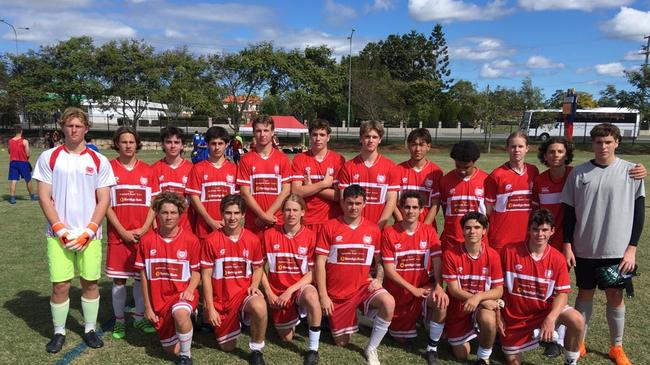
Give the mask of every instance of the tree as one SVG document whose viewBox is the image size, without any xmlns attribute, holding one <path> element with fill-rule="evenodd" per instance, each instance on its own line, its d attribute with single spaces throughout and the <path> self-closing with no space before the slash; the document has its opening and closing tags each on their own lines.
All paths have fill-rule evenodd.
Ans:
<svg viewBox="0 0 650 365">
<path fill-rule="evenodd" d="M 556 89 L 549 99 L 546 100 L 545 103 L 546 108 L 553 109 L 560 109 L 562 106 L 563 99 L 566 92 L 565 91 L 560 89 Z"/>
<path fill-rule="evenodd" d="M 593 99 L 593 95 L 590 93 L 578 91 L 577 94 L 577 108 L 580 109 L 590 109 L 598 107 L 598 106 L 597 102 Z"/>
<path fill-rule="evenodd" d="M 519 90 L 518 95 L 522 103 L 523 110 L 536 109 L 543 105 L 543 92 L 541 88 L 533 86 L 531 78 L 527 76 L 522 82 L 521 86 Z"/>
<path fill-rule="evenodd" d="M 488 84 L 485 90 L 480 93 L 479 104 L 477 110 L 477 116 L 479 123 L 484 129 L 488 143 L 488 153 L 491 153 L 491 145 L 493 128 L 497 123 L 508 122 L 516 122 L 521 116 L 521 105 L 512 105 L 517 103 L 516 95 L 517 91 L 501 87 L 491 90 Z"/>
<path fill-rule="evenodd" d="M 598 100 L 598 106 L 605 107 L 617 107 L 619 102 L 618 96 L 618 92 L 614 84 L 608 84 L 606 88 L 600 91 L 599 93 L 601 97 Z"/>
<path fill-rule="evenodd" d="M 633 108 L 639 110 L 642 116 L 641 120 L 646 120 L 650 115 L 650 66 L 644 65 L 639 70 L 627 71 L 625 73 L 629 83 L 634 87 L 634 90 L 629 92 L 619 92 L 620 100 L 619 106 Z"/>
<path fill-rule="evenodd" d="M 99 99 L 100 107 L 115 110 L 121 117 L 125 125 L 129 125 L 135 128 L 142 114 L 147 108 L 150 97 L 160 95 L 161 82 L 164 71 L 160 57 L 154 54 L 154 48 L 143 41 L 132 40 L 106 42 L 98 51 L 98 67 L 105 96 Z"/>
<path fill-rule="evenodd" d="M 436 24 L 430 35 L 429 40 L 432 44 L 432 49 L 435 59 L 434 70 L 436 79 L 441 81 L 444 89 L 448 89 L 453 82 L 453 79 L 449 78 L 451 71 L 449 67 L 450 60 L 448 54 L 448 49 L 444 33 L 441 24 Z"/>
</svg>

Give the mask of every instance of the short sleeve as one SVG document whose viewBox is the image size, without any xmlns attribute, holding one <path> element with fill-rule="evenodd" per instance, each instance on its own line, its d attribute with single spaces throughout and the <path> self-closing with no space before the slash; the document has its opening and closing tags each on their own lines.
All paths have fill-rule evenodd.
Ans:
<svg viewBox="0 0 650 365">
<path fill-rule="evenodd" d="M 561 195 L 561 202 L 571 206 L 575 206 L 575 199 L 574 192 L 576 181 L 576 168 L 574 168 L 569 174 L 563 188 Z"/>
<path fill-rule="evenodd" d="M 397 165 L 393 161 L 386 159 L 387 168 L 389 169 L 388 178 L 388 191 L 400 191 L 400 186 L 402 174 L 402 167 Z"/>
<path fill-rule="evenodd" d="M 251 178 L 250 168 L 248 160 L 245 154 L 238 165 L 237 174 L 237 186 L 251 186 L 250 178 Z"/>
<path fill-rule="evenodd" d="M 100 164 L 98 173 L 97 178 L 97 188 L 108 187 L 113 186 L 117 184 L 111 165 L 107 158 L 100 154 Z"/>
<path fill-rule="evenodd" d="M 289 159 L 286 155 L 282 154 L 281 169 L 280 168 L 281 180 L 282 184 L 292 183 L 290 182 L 293 181 L 293 174 L 291 164 Z"/>
<path fill-rule="evenodd" d="M 504 282 L 503 273 L 503 269 L 501 264 L 501 260 L 498 254 L 492 249 L 489 254 L 490 266 L 490 277 L 492 286 L 502 286 Z"/>
<path fill-rule="evenodd" d="M 484 185 L 485 183 L 485 199 L 486 203 L 491 204 L 495 204 L 498 190 L 498 182 L 494 172 L 488 176 L 485 180 Z"/>
<path fill-rule="evenodd" d="M 433 183 L 431 187 L 431 196 L 439 200 L 441 188 L 440 190 L 440 188 L 441 180 L 444 174 L 444 172 L 436 165 L 435 164 L 435 168 L 431 175 L 433 176 L 431 176 Z"/>
<path fill-rule="evenodd" d="M 349 172 L 350 166 L 349 168 L 350 164 L 346 163 L 345 163 L 339 172 L 337 179 L 338 181 L 338 189 L 343 190 L 351 184 L 350 171 Z"/>
<path fill-rule="evenodd" d="M 299 154 L 294 157 L 291 168 L 292 168 L 292 180 L 295 181 L 302 181 L 304 180 L 303 165 L 302 161 L 303 163 L 304 158 L 302 154 Z"/>
<path fill-rule="evenodd" d="M 210 240 L 211 234 L 207 239 L 202 240 L 200 244 L 201 248 L 201 268 L 214 268 L 214 259 L 215 257 Z"/>
<path fill-rule="evenodd" d="M 645 190 L 644 181 L 642 180 L 634 180 L 634 181 L 637 186 L 637 188 L 635 192 L 635 200 L 639 198 L 640 197 L 645 197 Z"/>
<path fill-rule="evenodd" d="M 316 244 L 316 234 L 312 231 L 310 231 L 308 237 L 308 248 L 307 253 L 308 265 L 309 267 L 313 267 L 315 263 L 314 257 Z"/>
<path fill-rule="evenodd" d="M 392 263 L 395 261 L 394 254 L 394 245 L 392 241 L 390 236 L 391 236 L 390 232 L 393 229 L 387 229 L 383 231 L 381 243 L 381 257 L 383 262 Z"/>
<path fill-rule="evenodd" d="M 458 276 L 457 268 L 458 266 L 455 262 L 453 254 L 451 248 L 443 253 L 442 266 L 442 273 L 443 281 L 448 282 L 452 282 L 457 280 Z"/>
<path fill-rule="evenodd" d="M 185 192 L 186 195 L 195 195 L 200 196 L 202 189 L 201 174 L 200 169 L 198 164 L 193 166 L 189 174 L 188 181 L 186 185 Z"/>
<path fill-rule="evenodd" d="M 144 237 L 143 238 L 143 242 L 140 243 L 137 247 L 136 255 L 135 259 L 134 266 L 136 269 L 141 270 L 145 268 L 145 264 L 144 266 L 145 260 L 144 253 L 146 249 L 147 243 L 148 240 Z"/>
<path fill-rule="evenodd" d="M 188 239 L 189 243 L 189 256 L 190 268 L 192 271 L 196 271 L 200 270 L 201 266 L 201 246 L 200 242 L 198 238 L 191 233 Z"/>
<path fill-rule="evenodd" d="M 557 278 L 555 284 L 554 293 L 571 293 L 570 277 L 567 266 L 564 264 L 564 260 L 560 260 L 563 258 L 558 256 L 558 259 L 551 261 L 554 263 L 555 269 L 554 269 L 557 273 Z"/>
<path fill-rule="evenodd" d="M 316 243 L 315 252 L 318 255 L 329 256 L 331 242 L 330 241 L 329 227 L 330 221 L 327 225 L 323 227 L 319 230 Z"/>
<path fill-rule="evenodd" d="M 32 177 L 40 182 L 46 183 L 52 185 L 52 171 L 49 164 L 49 159 L 50 153 L 44 152 L 39 157 L 37 160 L 36 165 L 34 169 Z"/>
<path fill-rule="evenodd" d="M 154 173 L 153 167 L 151 170 L 151 184 L 150 184 L 152 191 L 152 196 L 156 196 L 160 194 L 161 191 L 159 181 L 158 175 Z"/>
<path fill-rule="evenodd" d="M 542 181 L 541 176 L 542 175 L 539 175 L 535 177 L 533 185 L 532 194 L 532 203 L 538 206 L 540 205 L 539 192 L 539 185 L 540 187 Z"/>
<path fill-rule="evenodd" d="M 429 230 L 429 238 L 428 236 L 429 248 L 432 259 L 434 257 L 439 257 L 442 255 L 441 242 L 434 228 L 433 228 Z"/>
<path fill-rule="evenodd" d="M 251 239 L 251 248 L 250 257 L 253 267 L 260 267 L 264 265 L 264 260 L 262 254 L 262 245 L 260 241 L 255 234 L 251 234 L 252 238 Z"/>
</svg>

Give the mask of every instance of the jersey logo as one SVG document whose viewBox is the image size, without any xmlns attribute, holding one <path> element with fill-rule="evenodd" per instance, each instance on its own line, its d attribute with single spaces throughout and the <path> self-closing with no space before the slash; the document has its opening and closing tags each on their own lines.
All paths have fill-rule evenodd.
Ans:
<svg viewBox="0 0 650 365">
<path fill-rule="evenodd" d="M 553 270 L 549 269 L 547 271 L 546 269 L 545 276 L 547 278 L 551 278 L 553 275 Z"/>
<path fill-rule="evenodd" d="M 453 195 L 455 192 L 455 188 L 451 188 L 449 191 L 449 195 Z"/>
<path fill-rule="evenodd" d="M 157 254 L 157 250 L 155 249 L 151 249 L 150 251 L 150 255 L 152 256 L 156 256 Z"/>
<path fill-rule="evenodd" d="M 249 255 L 249 251 L 248 249 L 244 249 L 242 253 L 245 258 L 246 256 L 246 259 Z"/>
<path fill-rule="evenodd" d="M 336 236 L 335 241 L 339 242 L 342 241 L 343 237 L 340 235 L 338 236 Z"/>
<path fill-rule="evenodd" d="M 141 176 L 140 179 L 140 184 L 143 185 L 147 185 L 148 181 L 148 178 L 146 177 Z"/>
<path fill-rule="evenodd" d="M 307 247 L 300 246 L 298 249 L 298 253 L 301 255 L 303 255 L 307 254 Z"/>
<path fill-rule="evenodd" d="M 515 266 L 515 270 L 517 271 L 521 271 L 523 267 L 521 264 L 516 264 Z"/>
<path fill-rule="evenodd" d="M 512 184 L 506 184 L 505 189 L 507 191 L 513 190 L 512 189 Z"/>
<path fill-rule="evenodd" d="M 432 186 L 433 182 L 431 179 L 426 179 L 425 184 L 426 186 L 430 188 Z"/>
<path fill-rule="evenodd" d="M 353 175 L 353 179 L 355 180 L 359 180 L 360 176 L 357 172 L 356 174 Z"/>
<path fill-rule="evenodd" d="M 93 175 L 95 171 L 95 169 L 91 166 L 87 166 L 85 170 L 85 174 L 88 175 Z"/>
<path fill-rule="evenodd" d="M 459 266 L 457 270 L 458 270 L 459 273 L 462 273 L 463 271 L 463 267 L 461 266 Z"/>
<path fill-rule="evenodd" d="M 484 275 L 488 274 L 488 267 L 483 267 L 481 271 L 483 275 L 484 273 Z"/>
<path fill-rule="evenodd" d="M 481 197 L 479 196 L 483 196 L 484 192 L 484 189 L 482 188 L 476 188 L 475 191 L 475 195 Z"/>
<path fill-rule="evenodd" d="M 400 249 L 402 245 L 400 244 L 402 243 L 396 243 L 395 245 L 395 249 Z"/>
<path fill-rule="evenodd" d="M 372 242 L 372 237 L 368 235 L 364 235 L 363 238 L 363 243 L 366 244 L 371 244 Z"/>
<path fill-rule="evenodd" d="M 423 249 L 427 247 L 427 242 L 425 241 L 420 241 L 419 246 L 422 250 Z"/>
<path fill-rule="evenodd" d="M 256 170 L 256 166 L 252 166 L 252 169 L 251 167 L 253 174 Z"/>
<path fill-rule="evenodd" d="M 407 183 L 408 181 L 408 177 L 403 177 L 402 179 L 402 183 Z"/>
<path fill-rule="evenodd" d="M 228 183 L 232 183 L 234 180 L 234 176 L 232 175 L 228 175 L 226 176 L 226 180 Z"/>
<path fill-rule="evenodd" d="M 377 175 L 377 182 L 382 183 L 386 182 L 385 181 L 385 176 L 383 175 Z"/>
<path fill-rule="evenodd" d="M 550 191 L 550 189 L 549 188 L 544 186 L 545 187 L 541 187 L 541 192 L 544 193 L 549 193 Z"/>
<path fill-rule="evenodd" d="M 333 175 L 334 173 L 334 169 L 330 167 L 330 168 L 327 169 L 327 173 L 330 175 Z"/>
<path fill-rule="evenodd" d="M 277 175 L 280 171 L 279 166 L 277 165 L 275 165 L 274 167 L 274 171 Z"/>
<path fill-rule="evenodd" d="M 164 181 L 164 175 L 160 175 L 159 178 L 159 180 L 160 182 Z"/>
<path fill-rule="evenodd" d="M 119 176 L 115 176 L 116 183 L 120 182 L 119 181 Z"/>
<path fill-rule="evenodd" d="M 182 179 L 182 183 L 185 184 L 187 183 L 188 179 L 188 177 L 187 176 L 183 176 Z"/>
<path fill-rule="evenodd" d="M 278 244 L 274 244 L 273 246 L 273 250 L 278 250 L 280 249 L 280 245 Z"/>
<path fill-rule="evenodd" d="M 311 167 L 307 166 L 305 169 L 306 173 L 309 174 L 311 173 Z"/>
<path fill-rule="evenodd" d="M 219 254 L 221 255 L 225 255 L 226 250 L 224 249 L 226 248 L 222 248 L 221 250 L 220 248 Z"/>
<path fill-rule="evenodd" d="M 206 174 L 203 175 L 203 180 L 206 181 L 208 180 L 208 175 Z"/>
<path fill-rule="evenodd" d="M 182 259 L 186 258 L 187 256 L 187 251 L 183 250 L 178 250 L 177 253 L 177 258 Z"/>
</svg>

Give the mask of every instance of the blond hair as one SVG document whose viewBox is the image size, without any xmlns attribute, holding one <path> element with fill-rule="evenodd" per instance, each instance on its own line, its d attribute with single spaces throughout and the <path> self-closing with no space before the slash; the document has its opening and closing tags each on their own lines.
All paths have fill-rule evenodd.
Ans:
<svg viewBox="0 0 650 365">
<path fill-rule="evenodd" d="M 64 111 L 59 121 L 59 123 L 62 129 L 68 121 L 74 118 L 77 118 L 81 120 L 85 126 L 89 128 L 91 125 L 88 115 L 82 109 L 75 107 L 67 107 Z"/>
</svg>

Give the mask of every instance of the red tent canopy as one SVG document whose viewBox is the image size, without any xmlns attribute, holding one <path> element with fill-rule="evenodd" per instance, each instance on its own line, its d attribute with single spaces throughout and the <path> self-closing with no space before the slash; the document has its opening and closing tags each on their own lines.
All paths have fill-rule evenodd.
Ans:
<svg viewBox="0 0 650 365">
<path fill-rule="evenodd" d="M 290 133 L 299 134 L 308 133 L 308 128 L 303 124 L 298 121 L 295 117 L 291 116 L 271 116 L 274 122 L 275 126 L 275 131 L 279 133 Z M 252 132 L 252 121 L 239 128 L 241 132 Z"/>
</svg>

